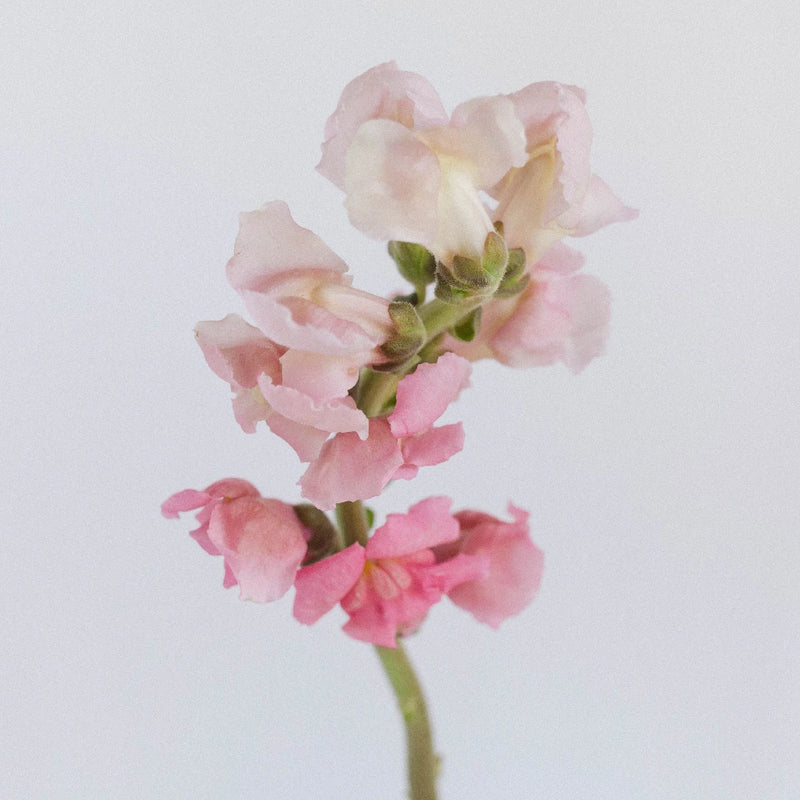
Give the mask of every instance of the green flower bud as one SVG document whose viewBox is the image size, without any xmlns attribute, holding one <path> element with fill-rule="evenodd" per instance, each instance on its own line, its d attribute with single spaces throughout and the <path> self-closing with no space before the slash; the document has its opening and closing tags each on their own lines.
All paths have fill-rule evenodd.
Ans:
<svg viewBox="0 0 800 800">
<path fill-rule="evenodd" d="M 413 243 L 397 241 L 389 241 L 388 246 L 388 252 L 396 264 L 401 275 L 418 289 L 434 281 L 436 263 L 433 254 L 421 245 Z"/>
<path fill-rule="evenodd" d="M 389 364 L 377 365 L 373 368 L 381 371 L 392 370 L 397 366 L 409 362 L 425 343 L 427 338 L 427 331 L 414 305 L 404 299 L 396 299 L 391 302 L 388 309 L 389 314 L 395 326 L 395 332 L 381 347 L 381 351 L 389 360 Z"/>
<path fill-rule="evenodd" d="M 312 504 L 302 503 L 293 506 L 294 512 L 301 524 L 310 532 L 311 536 L 307 544 L 307 552 L 302 564 L 304 566 L 320 560 L 336 552 L 338 548 L 338 534 L 335 527 L 325 513 Z"/>
</svg>

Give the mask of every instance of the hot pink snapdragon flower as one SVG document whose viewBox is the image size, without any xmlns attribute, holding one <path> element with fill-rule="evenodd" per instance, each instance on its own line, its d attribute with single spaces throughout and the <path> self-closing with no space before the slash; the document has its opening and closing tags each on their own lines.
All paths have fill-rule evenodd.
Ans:
<svg viewBox="0 0 800 800">
<path fill-rule="evenodd" d="M 350 618 L 342 629 L 353 638 L 392 648 L 396 647 L 396 636 L 414 632 L 432 606 L 458 585 L 487 575 L 490 560 L 485 555 L 457 554 L 445 561 L 438 562 L 432 548 L 458 539 L 459 524 L 449 511 L 451 502 L 447 497 L 432 497 L 411 507 L 408 514 L 389 514 L 384 525 L 376 530 L 365 546 L 355 543 L 338 553 L 302 569 L 297 573 L 294 615 L 303 624 L 312 624 L 339 603 Z"/>
<path fill-rule="evenodd" d="M 462 423 L 434 427 L 434 423 L 468 383 L 471 368 L 469 362 L 454 353 L 444 353 L 434 364 L 422 363 L 409 375 L 400 380 L 397 389 L 397 404 L 390 415 L 369 420 L 369 436 L 364 441 L 352 433 L 340 433 L 327 441 L 300 481 L 303 496 L 322 509 L 332 509 L 338 502 L 368 499 L 378 495 L 391 480 L 413 478 L 420 467 L 442 463 L 463 448 L 464 437 Z"/>
<path fill-rule="evenodd" d="M 530 540 L 527 513 L 509 503 L 509 510 L 514 522 L 506 522 L 482 512 L 467 510 L 453 514 L 459 525 L 458 539 L 433 548 L 437 558 L 442 563 L 447 563 L 459 554 L 481 556 L 488 560 L 488 569 L 485 574 L 455 586 L 448 591 L 448 597 L 457 605 L 470 612 L 477 619 L 495 628 L 505 619 L 522 611 L 534 599 L 541 581 L 544 559 L 542 551 Z"/>
<path fill-rule="evenodd" d="M 223 585 L 228 588 L 238 584 L 241 599 L 262 602 L 277 600 L 285 594 L 294 582 L 295 575 L 306 553 L 309 533 L 297 518 L 292 506 L 275 499 L 263 498 L 255 487 L 247 481 L 231 478 L 216 482 L 202 491 L 184 490 L 169 497 L 161 506 L 162 514 L 168 518 L 177 518 L 179 513 L 200 509 L 196 515 L 199 527 L 190 533 L 207 553 L 223 556 L 225 569 Z"/>
</svg>

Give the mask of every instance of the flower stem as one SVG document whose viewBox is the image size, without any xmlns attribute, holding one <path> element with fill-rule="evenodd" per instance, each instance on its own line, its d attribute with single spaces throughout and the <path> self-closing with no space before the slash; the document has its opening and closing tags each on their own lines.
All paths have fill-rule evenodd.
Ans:
<svg viewBox="0 0 800 800">
<path fill-rule="evenodd" d="M 368 528 L 365 510 L 361 500 L 341 502 L 337 504 L 335 512 L 345 548 L 356 542 L 364 546 L 368 543 Z"/>
<path fill-rule="evenodd" d="M 376 646 L 376 650 L 394 691 L 404 721 L 406 732 L 410 800 L 436 800 L 436 780 L 440 758 L 434 753 L 431 729 L 423 693 L 412 666 L 399 640 L 396 649 Z"/>
</svg>

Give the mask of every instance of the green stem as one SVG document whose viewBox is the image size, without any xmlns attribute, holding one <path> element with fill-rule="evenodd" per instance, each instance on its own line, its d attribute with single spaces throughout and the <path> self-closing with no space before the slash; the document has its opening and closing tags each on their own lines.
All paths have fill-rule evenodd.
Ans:
<svg viewBox="0 0 800 800">
<path fill-rule="evenodd" d="M 478 297 L 468 302 L 457 305 L 449 304 L 435 298 L 417 309 L 420 317 L 425 326 L 428 336 L 428 342 L 451 328 L 469 314 L 482 303 L 485 298 Z"/>
<path fill-rule="evenodd" d="M 365 511 L 363 505 L 360 501 L 347 501 L 338 503 L 335 512 L 339 528 L 343 541 L 343 549 L 357 542 L 366 547 L 368 536 L 368 528 Z"/>
<path fill-rule="evenodd" d="M 436 800 L 436 779 L 438 771 L 439 760 L 434 751 L 432 736 L 426 705 L 422 690 L 409 660 L 402 646 L 398 640 L 396 649 L 376 646 L 376 650 L 394 691 L 405 724 L 407 748 L 410 800 Z"/>
</svg>

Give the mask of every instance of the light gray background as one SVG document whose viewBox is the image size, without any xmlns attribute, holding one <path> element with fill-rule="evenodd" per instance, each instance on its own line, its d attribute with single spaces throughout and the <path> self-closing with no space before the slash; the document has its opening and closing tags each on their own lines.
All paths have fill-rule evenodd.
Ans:
<svg viewBox="0 0 800 800">
<path fill-rule="evenodd" d="M 614 295 L 609 352 L 576 378 L 560 366 L 517 372 L 483 363 L 447 420 L 464 419 L 468 443 L 460 457 L 389 489 L 374 505 L 381 516 L 436 492 L 499 515 L 509 500 L 531 509 L 534 538 L 546 552 L 546 575 L 536 604 L 495 633 L 443 602 L 410 645 L 429 695 L 444 762 L 441 798 L 525 800 L 791 800 L 800 796 L 799 653 L 798 348 L 799 14 L 796 3 L 694 2 L 343 3 L 285 3 L 70 3 L 13 3 L 0 13 L 2 335 L 2 600 L 4 631 L 0 663 L 0 797 L 8 798 L 165 798 L 177 800 L 291 798 L 402 798 L 404 763 L 399 719 L 372 650 L 340 634 L 340 612 L 307 629 L 291 619 L 291 594 L 272 606 L 245 604 L 221 588 L 222 566 L 187 537 L 188 523 L 162 520 L 157 507 L 167 494 L 233 474 L 253 480 L 266 494 L 295 502 L 301 467 L 285 444 L 264 432 L 247 437 L 231 418 L 228 388 L 208 370 L 191 334 L 194 322 L 243 310 L 222 272 L 237 231 L 237 213 L 280 198 L 350 263 L 360 287 L 383 291 L 397 285 L 382 247 L 349 228 L 339 192 L 315 172 L 323 126 L 347 80 L 388 58 L 431 79 L 449 108 L 475 95 L 514 91 L 532 81 L 553 79 L 585 86 L 595 130 L 594 167 L 641 216 L 576 243 Z"/>
</svg>

